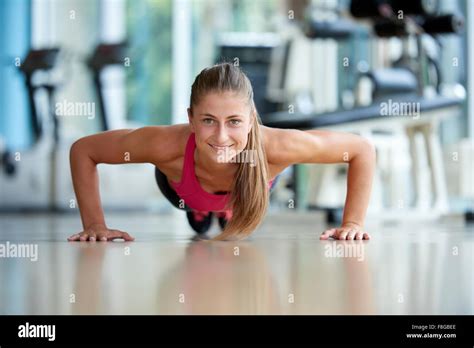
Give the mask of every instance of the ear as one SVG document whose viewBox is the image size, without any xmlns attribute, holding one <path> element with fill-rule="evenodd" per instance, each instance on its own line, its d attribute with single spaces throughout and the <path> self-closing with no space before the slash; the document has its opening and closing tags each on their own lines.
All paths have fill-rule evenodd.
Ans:
<svg viewBox="0 0 474 348">
<path fill-rule="evenodd" d="M 193 123 L 193 117 L 191 108 L 187 108 L 188 119 L 192 132 L 195 133 L 195 131 Z"/>
</svg>

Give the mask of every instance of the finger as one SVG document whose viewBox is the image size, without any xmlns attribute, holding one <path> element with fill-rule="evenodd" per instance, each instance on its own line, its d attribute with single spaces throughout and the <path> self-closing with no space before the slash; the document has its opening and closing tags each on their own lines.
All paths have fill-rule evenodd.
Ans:
<svg viewBox="0 0 474 348">
<path fill-rule="evenodd" d="M 125 241 L 133 241 L 135 238 L 131 236 L 126 232 L 122 232 L 122 236 Z"/>
<path fill-rule="evenodd" d="M 100 241 L 107 241 L 107 236 L 104 234 L 98 234 L 97 236 L 97 240 Z"/>
<path fill-rule="evenodd" d="M 134 239 L 135 238 L 131 236 L 126 232 L 119 230 L 114 230 L 114 231 L 119 233 L 122 239 L 124 239 L 126 241 L 133 241 Z"/>
<path fill-rule="evenodd" d="M 68 236 L 68 241 L 76 241 L 80 238 L 80 234 L 75 234 L 73 235 L 69 237 Z"/>
<path fill-rule="evenodd" d="M 87 241 L 88 239 L 88 235 L 87 233 L 83 233 L 82 235 L 81 233 L 79 240 L 82 241 Z"/>
<path fill-rule="evenodd" d="M 320 239 L 324 240 L 327 239 L 335 233 L 335 229 L 333 228 L 334 229 L 329 229 L 325 231 L 321 234 Z"/>
<path fill-rule="evenodd" d="M 355 229 L 351 230 L 350 230 L 347 236 L 347 240 L 353 240 L 356 238 L 354 238 L 357 232 L 357 230 L 353 230 Z"/>
<path fill-rule="evenodd" d="M 344 229 L 340 229 L 339 236 L 339 240 L 345 240 L 348 234 L 348 232 L 351 230 Z"/>
<path fill-rule="evenodd" d="M 363 237 L 363 239 L 368 240 L 370 239 L 370 235 L 366 232 L 364 232 Z"/>
<path fill-rule="evenodd" d="M 89 236 L 89 241 L 94 242 L 92 241 L 96 241 L 96 234 L 94 233 L 90 233 Z"/>
<path fill-rule="evenodd" d="M 116 239 L 120 239 L 121 237 L 121 235 L 119 231 L 115 230 L 110 230 L 107 234 L 107 239 L 108 241 L 112 241 Z"/>
<path fill-rule="evenodd" d="M 326 240 L 334 234 L 336 230 L 334 227 L 333 229 L 331 229 L 324 231 L 320 237 L 321 240 Z"/>
<path fill-rule="evenodd" d="M 362 240 L 363 238 L 363 234 L 365 234 L 361 231 L 358 231 L 356 234 L 355 239 L 358 240 Z"/>
<path fill-rule="evenodd" d="M 135 239 L 128 234 L 128 233 L 117 230 L 112 230 L 111 234 L 109 236 L 109 240 L 122 239 L 123 239 L 126 241 L 132 241 Z"/>
</svg>

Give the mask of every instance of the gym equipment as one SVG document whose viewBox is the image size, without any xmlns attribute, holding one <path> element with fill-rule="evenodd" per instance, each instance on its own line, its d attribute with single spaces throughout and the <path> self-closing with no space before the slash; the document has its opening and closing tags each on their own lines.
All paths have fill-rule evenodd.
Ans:
<svg viewBox="0 0 474 348">
<path fill-rule="evenodd" d="M 393 209 L 384 211 L 384 216 L 394 217 L 398 214 L 407 218 L 410 214 L 417 217 L 436 218 L 447 211 L 447 194 L 440 145 L 437 132 L 440 119 L 458 115 L 463 98 L 439 94 L 439 86 L 442 81 L 437 63 L 437 56 L 425 48 L 421 35 L 432 36 L 441 33 L 457 34 L 462 30 L 463 18 L 453 14 L 438 15 L 438 2 L 417 0 L 408 2 L 396 0 L 352 0 L 350 6 L 350 11 L 353 17 L 371 20 L 374 34 L 380 37 L 398 37 L 403 40 L 401 57 L 390 66 L 375 70 L 361 69 L 358 78 L 369 80 L 372 104 L 355 107 L 349 110 L 339 109 L 323 112 L 310 112 L 299 110 L 290 113 L 286 108 L 281 111 L 261 115 L 262 123 L 270 127 L 296 129 L 304 129 L 327 128 L 358 133 L 370 138 L 373 132 L 389 133 L 398 132 L 405 132 L 410 144 L 410 154 L 414 169 L 414 208 L 410 211 Z M 302 27 L 306 37 L 313 39 L 330 39 L 343 40 L 351 36 L 347 29 L 350 25 L 344 21 L 336 20 L 332 24 L 313 20 Z M 293 187 L 296 206 L 300 209 L 314 208 L 326 210 L 328 219 L 333 220 L 337 218 L 337 206 L 312 206 L 308 203 L 306 189 L 302 182 L 307 180 L 307 166 L 299 165 L 293 167 Z M 399 105 L 406 104 L 416 105 L 424 117 L 392 117 L 381 114 L 381 104 L 389 102 Z M 421 178 L 419 170 L 424 156 L 428 163 L 433 195 L 430 210 L 424 210 L 422 205 L 426 199 L 420 187 Z M 425 153 L 421 153 L 415 142 L 415 135 L 420 135 L 425 141 Z M 417 56 L 412 56 L 408 49 L 408 40 L 414 40 L 417 48 Z M 433 86 L 438 95 L 434 98 L 432 93 L 427 93 Z M 331 182 L 321 179 L 325 187 L 331 186 Z M 287 100 L 287 104 L 293 104 L 295 100 Z M 324 47 L 318 40 L 318 48 Z M 333 169 L 330 176 L 336 175 Z"/>
<path fill-rule="evenodd" d="M 453 33 L 460 34 L 464 27 L 464 19 L 460 15 L 449 14 L 435 17 L 428 17 L 421 25 L 426 33 L 431 34 L 440 34 Z"/>
<path fill-rule="evenodd" d="M 464 18 L 455 14 L 447 14 L 447 15 L 428 17 L 423 17 L 415 18 L 414 21 L 420 27 L 417 29 L 422 29 L 424 33 L 432 35 L 437 34 L 458 34 L 462 32 L 464 25 Z M 404 37 L 410 35 L 406 22 L 399 20 L 384 18 L 378 18 L 374 20 L 374 31 L 378 37 Z"/>
<path fill-rule="evenodd" d="M 304 23 L 304 27 L 303 30 L 305 35 L 309 38 L 314 39 L 318 38 L 322 39 L 329 38 L 338 40 L 347 39 L 352 36 L 354 32 L 358 30 L 358 26 L 352 22 L 347 20 L 339 19 L 331 21 L 324 21 L 312 19 Z"/>
<path fill-rule="evenodd" d="M 273 112 L 277 110 L 278 103 L 274 103 L 268 96 L 266 87 L 269 79 L 269 67 L 273 50 L 278 46 L 280 42 L 274 34 L 268 33 L 263 33 L 259 34 L 255 33 L 226 33 L 220 36 L 218 47 L 218 52 L 216 63 L 221 62 L 224 60 L 239 65 L 247 75 L 251 82 L 253 87 L 255 104 L 259 113 Z"/>
<path fill-rule="evenodd" d="M 54 137 L 57 142 L 58 136 L 58 121 L 54 114 L 54 95 L 57 85 L 53 82 L 34 85 L 33 78 L 36 73 L 49 72 L 53 69 L 57 62 L 57 58 L 59 53 L 59 48 L 48 48 L 50 49 L 30 50 L 23 63 L 20 67 L 20 71 L 24 73 L 26 86 L 28 91 L 29 100 L 31 109 L 31 122 L 33 129 L 34 141 L 38 141 L 42 134 L 42 121 L 38 113 L 37 104 L 35 100 L 35 95 L 39 89 L 45 89 L 47 92 L 50 109 L 50 116 L 54 126 Z"/>
<path fill-rule="evenodd" d="M 110 129 L 110 122 L 105 105 L 104 94 L 104 87 L 101 78 L 102 71 L 107 67 L 113 65 L 122 65 L 125 63 L 127 43 L 122 41 L 121 43 L 107 44 L 102 43 L 97 45 L 91 56 L 86 61 L 86 63 L 92 72 L 94 84 L 98 98 L 100 113 L 101 125 L 101 129 L 105 131 Z"/>
<path fill-rule="evenodd" d="M 350 4 L 350 13 L 356 18 L 370 18 L 384 16 L 391 12 L 397 12 L 401 11 L 405 14 L 414 15 L 432 15 L 437 12 L 439 5 L 437 0 L 413 0 L 409 1 L 399 0 L 352 0 Z"/>
<path fill-rule="evenodd" d="M 336 126 L 348 123 L 364 123 L 376 121 L 381 121 L 388 122 L 389 118 L 380 114 L 380 104 L 374 104 L 366 107 L 358 107 L 351 110 L 340 110 L 319 114 L 312 114 L 294 113 L 290 119 L 288 116 L 288 112 L 284 111 L 262 115 L 261 118 L 263 124 L 270 127 L 281 128 L 312 129 L 316 128 L 331 127 L 331 129 Z M 428 112 L 441 110 L 459 106 L 463 102 L 459 98 L 441 97 L 434 99 L 417 97 L 412 95 L 411 97 L 395 98 L 392 102 L 416 103 L 420 103 L 420 110 L 425 116 Z M 409 123 L 417 121 L 408 117 L 404 119 L 398 119 L 393 122 L 407 122 Z"/>
<path fill-rule="evenodd" d="M 56 85 L 53 83 L 47 83 L 36 85 L 33 82 L 33 76 L 36 72 L 47 71 L 51 71 L 56 64 L 59 51 L 59 48 L 50 48 L 52 49 L 30 50 L 24 62 L 20 67 L 20 69 L 25 75 L 27 88 L 29 93 L 29 97 L 31 108 L 31 119 L 34 131 L 37 137 L 41 136 L 41 122 L 39 118 L 35 100 L 35 92 L 43 87 L 47 92 L 50 107 L 52 111 L 54 108 L 54 93 L 56 89 Z M 52 119 L 55 128 L 54 133 L 56 141 L 57 139 L 57 120 L 54 116 L 55 113 L 51 112 Z"/>
<path fill-rule="evenodd" d="M 411 95 L 416 94 L 418 87 L 417 78 L 411 71 L 405 68 L 387 68 L 371 71 L 361 75 L 361 79 L 364 75 L 370 80 L 372 92 L 372 99 L 374 103 L 388 96 L 396 96 L 399 98 L 405 95 Z"/>
<path fill-rule="evenodd" d="M 1 153 L 0 162 L 0 166 L 3 166 L 3 169 L 6 176 L 11 176 L 15 174 L 15 170 L 16 170 L 14 162 L 13 155 L 10 151 L 4 149 L 5 145 L 3 143 L 2 138 L 0 138 L 0 155 Z"/>
<path fill-rule="evenodd" d="M 56 77 L 70 77 L 57 67 L 69 58 L 58 48 L 46 48 L 39 50 L 30 50 L 19 69 L 25 77 L 25 85 L 29 94 L 31 127 L 33 131 L 34 143 L 31 148 L 17 153 L 6 144 L 0 144 L 0 163 L 2 167 L 0 171 L 0 210 L 10 211 L 21 210 L 49 210 L 74 211 L 77 207 L 70 177 L 69 158 L 69 150 L 75 139 L 65 139 L 61 134 L 60 124 L 55 112 L 55 95 L 61 83 Z M 148 207 L 149 202 L 156 197 L 148 188 L 153 185 L 153 178 L 148 178 L 151 170 L 146 165 L 130 164 L 119 170 L 113 166 L 100 166 L 100 174 L 108 179 L 100 182 L 101 197 L 104 209 L 134 209 Z M 121 45 L 99 45 L 88 61 L 94 73 L 95 83 L 99 97 L 99 102 L 103 107 L 102 86 L 99 73 L 107 66 L 114 63 L 124 63 L 118 52 Z M 124 182 L 135 183 L 133 192 L 118 191 L 116 187 L 122 187 Z M 104 111 L 101 115 L 104 121 L 102 126 L 108 128 L 108 118 Z M 77 61 L 84 63 L 84 58 L 70 51 L 70 55 L 78 57 Z"/>
<path fill-rule="evenodd" d="M 55 192 L 55 177 L 56 160 L 55 151 L 59 141 L 59 121 L 55 114 L 55 93 L 61 83 L 53 75 L 53 71 L 58 64 L 59 48 L 54 48 L 30 49 L 18 70 L 25 76 L 25 85 L 28 92 L 28 99 L 30 106 L 30 121 L 32 129 L 33 145 L 31 149 L 18 153 L 14 156 L 7 143 L 2 154 L 2 163 L 5 171 L 0 172 L 0 208 L 13 208 L 18 207 L 40 209 L 52 209 Z M 46 99 L 41 110 L 42 92 L 46 92 Z M 18 162 L 13 158 L 18 156 Z"/>
</svg>

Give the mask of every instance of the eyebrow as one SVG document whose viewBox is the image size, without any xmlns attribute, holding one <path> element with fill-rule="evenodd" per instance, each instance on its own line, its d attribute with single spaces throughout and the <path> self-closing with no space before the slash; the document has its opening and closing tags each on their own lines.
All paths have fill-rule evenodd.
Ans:
<svg viewBox="0 0 474 348">
<path fill-rule="evenodd" d="M 239 117 L 243 118 L 243 116 L 238 114 L 233 114 L 235 115 L 231 115 L 226 117 L 227 119 Z M 208 113 L 203 113 L 205 114 L 200 114 L 200 116 L 205 116 L 212 117 L 217 119 L 217 117 L 213 115 Z"/>
</svg>

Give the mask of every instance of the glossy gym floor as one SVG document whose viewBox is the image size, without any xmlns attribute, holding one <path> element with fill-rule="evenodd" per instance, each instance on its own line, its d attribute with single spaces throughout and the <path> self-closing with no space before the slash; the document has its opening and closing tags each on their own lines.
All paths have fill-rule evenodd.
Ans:
<svg viewBox="0 0 474 348">
<path fill-rule="evenodd" d="M 183 213 L 177 211 L 169 214 L 108 213 L 108 225 L 128 232 L 137 238 L 135 242 L 80 243 L 65 241 L 70 234 L 80 229 L 80 221 L 76 215 L 32 214 L 0 214 L 0 245 L 36 244 L 38 249 L 35 257 L 6 257 L 5 249 L 0 264 L 0 314 L 319 314 L 474 314 L 474 285 L 473 268 L 474 228 L 455 218 L 434 223 L 368 224 L 367 229 L 373 237 L 368 241 L 319 241 L 319 235 L 326 227 L 322 216 L 317 213 L 269 212 L 264 222 L 251 238 L 242 242 L 216 242 L 196 241 Z M 216 221 L 210 234 L 218 232 Z"/>
<path fill-rule="evenodd" d="M 0 0 L 0 321 L 2 315 L 168 315 L 213 315 L 474 315 L 474 0 L 93 0 Z M 170 180 L 178 176 L 178 134 L 171 131 L 157 142 L 151 128 L 138 137 L 119 136 L 141 128 L 189 123 L 191 113 L 202 117 L 200 144 L 218 151 L 243 141 L 245 124 L 231 122 L 251 104 L 265 127 L 311 133 L 275 132 L 264 157 L 274 170 L 292 164 L 282 172 L 265 219 L 248 240 L 237 242 L 212 242 L 195 237 L 184 212 L 171 206 L 161 188 L 166 180 L 156 181 L 155 166 L 166 162 Z M 108 227 L 131 233 L 135 242 L 69 242 L 66 238 L 83 230 L 78 208 L 94 215 L 89 221 L 99 220 L 98 193 Z M 320 241 L 320 234 L 329 228 L 324 210 L 336 214 L 346 205 L 352 212 L 347 220 L 364 224 L 372 239 L 361 241 Z M 205 186 L 225 191 L 229 188 L 213 169 L 194 172 Z M 215 79 L 208 68 L 226 62 L 225 71 L 242 70 L 250 80 L 252 91 L 241 74 Z M 373 163 L 365 142 L 348 141 L 348 132 L 364 138 L 377 149 L 373 183 L 367 203 Z M 88 143 L 70 155 L 74 143 L 93 134 L 104 141 Z M 73 326 L 75 338 L 92 338 L 88 325 Z M 234 161 L 255 163 L 254 148 L 249 148 Z M 104 339 L 125 337 L 101 328 Z M 337 327 L 340 337 L 352 339 L 345 327 Z M 0 322 L 0 348 L 5 348 L 3 328 Z M 237 92 L 234 98 L 209 92 Z M 100 169 L 97 187 L 92 162 Z M 218 234 L 218 224 L 215 220 L 209 235 Z M 159 340 L 164 328 L 157 325 L 156 335 Z M 67 335 L 58 327 L 58 337 Z M 220 121 L 207 123 L 209 116 Z M 401 331 L 392 335 L 398 341 Z"/>
</svg>

